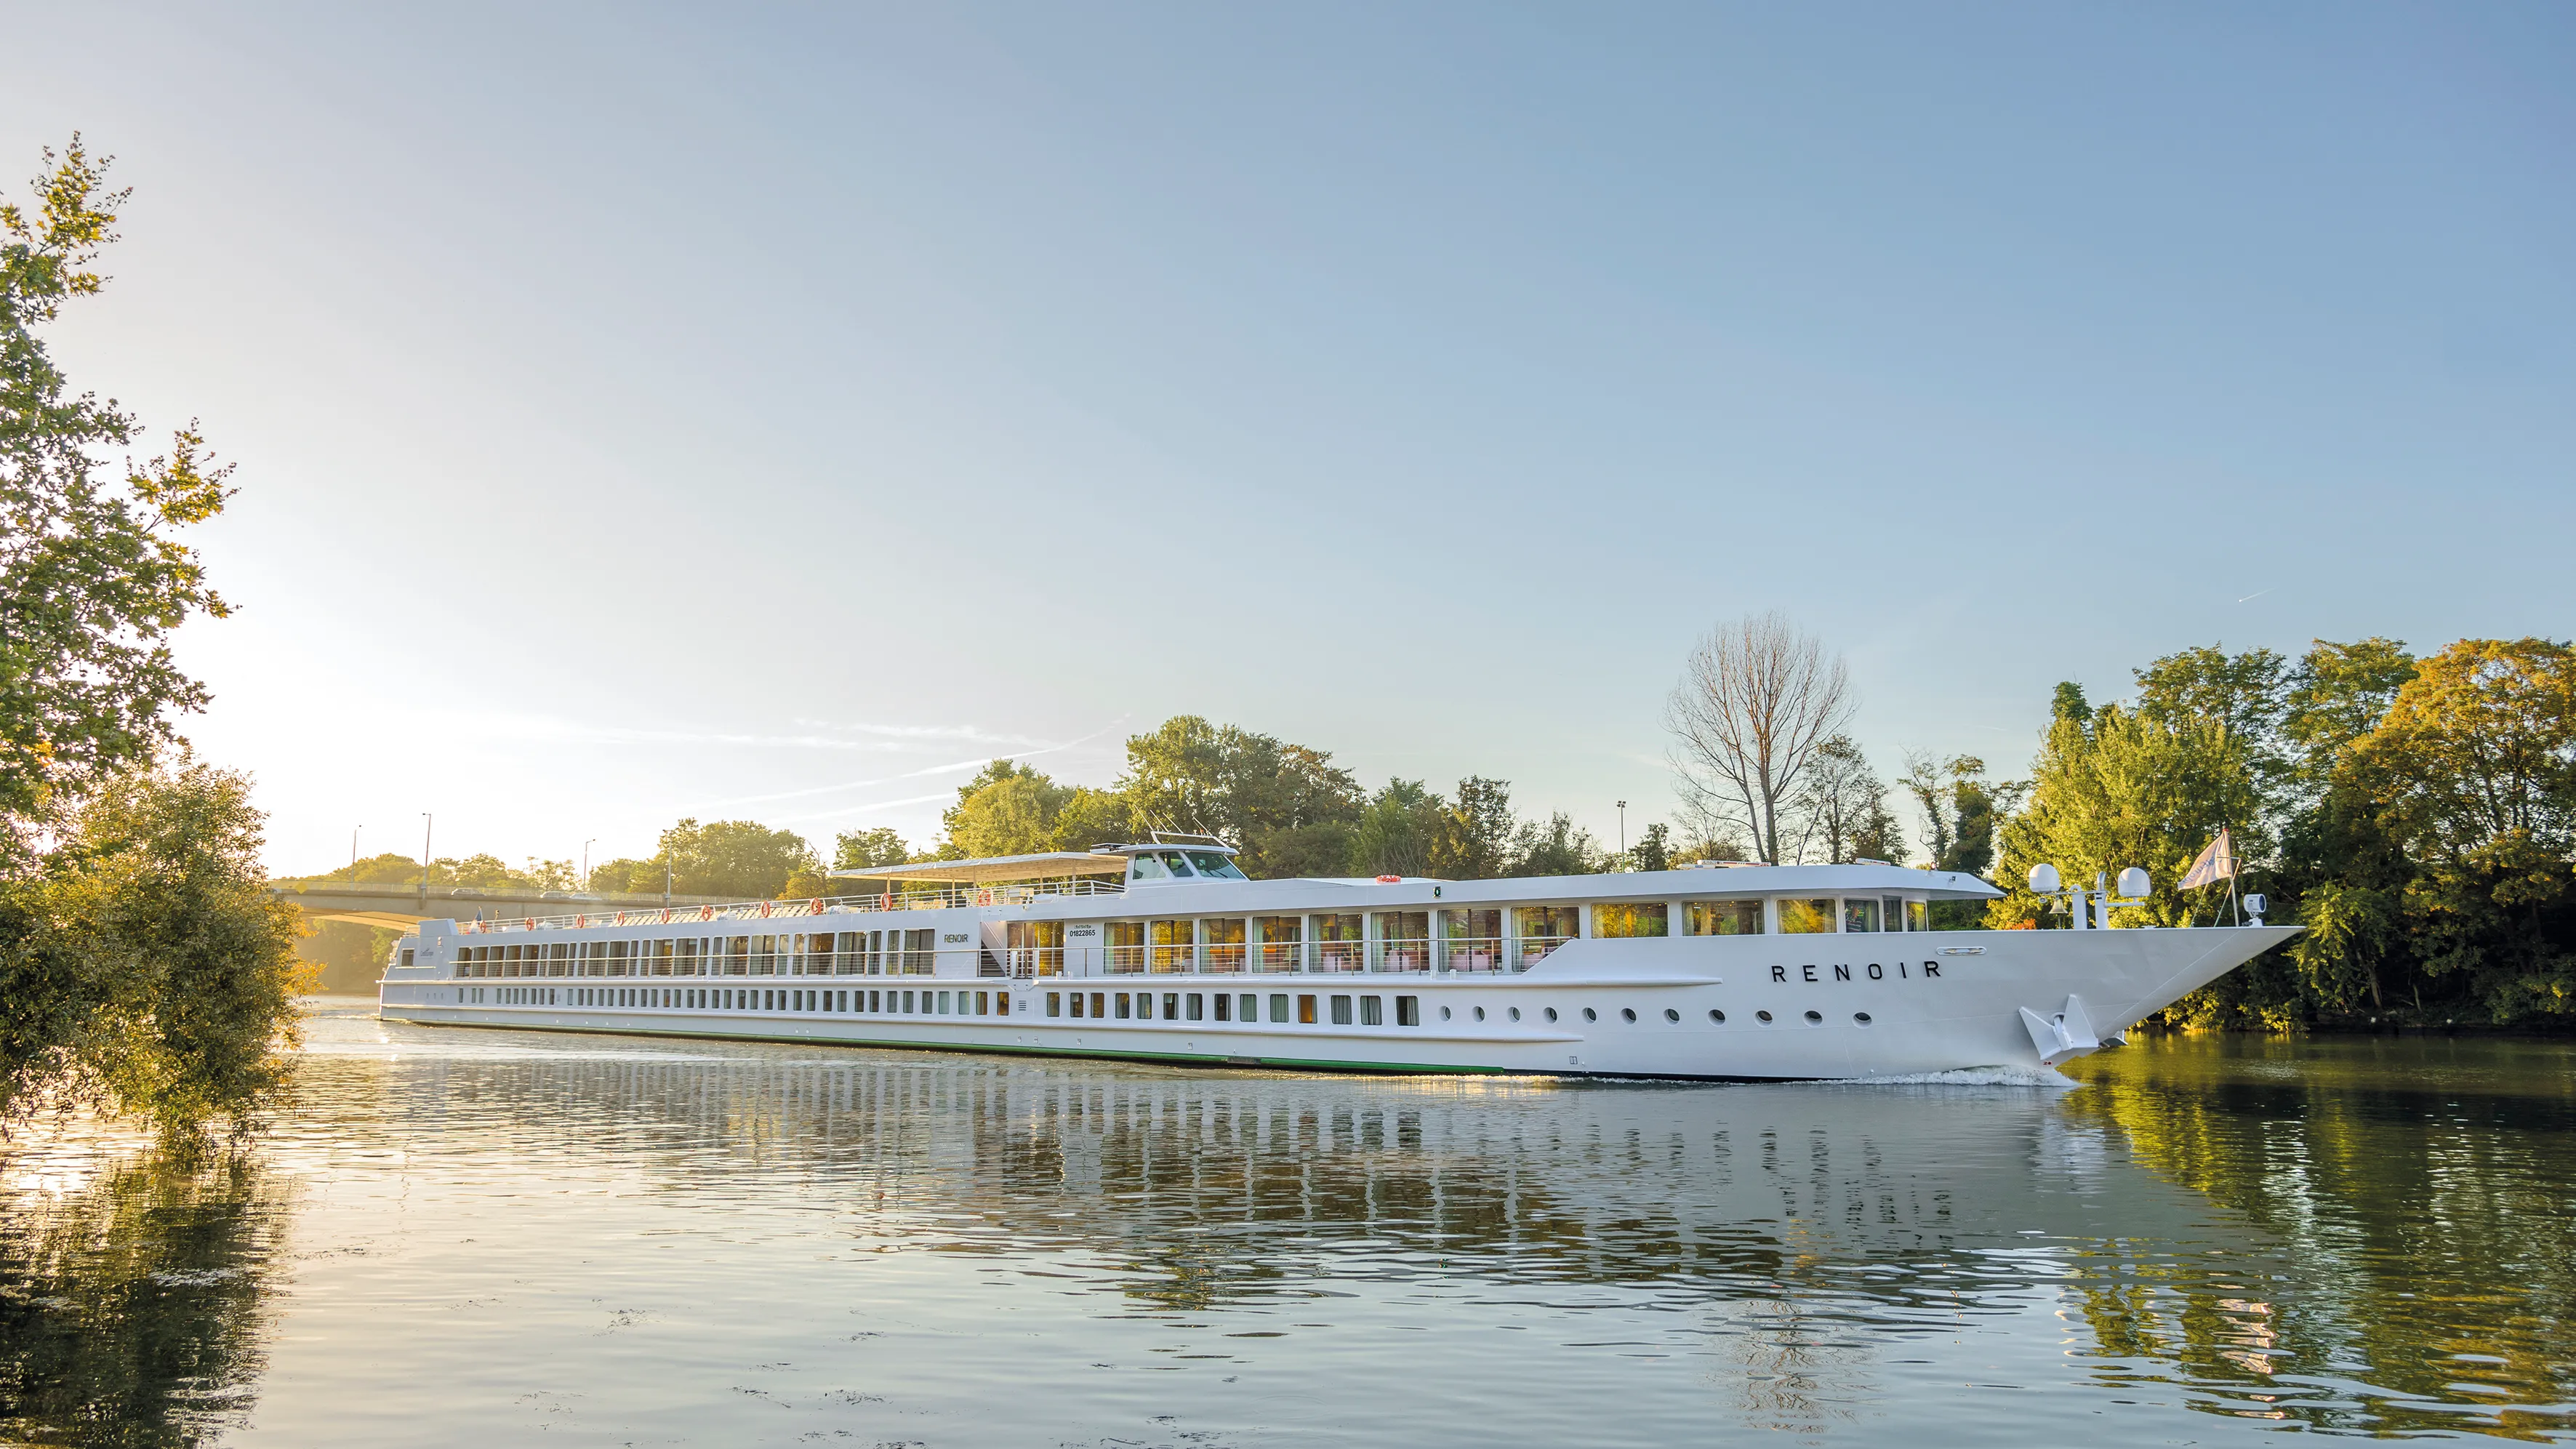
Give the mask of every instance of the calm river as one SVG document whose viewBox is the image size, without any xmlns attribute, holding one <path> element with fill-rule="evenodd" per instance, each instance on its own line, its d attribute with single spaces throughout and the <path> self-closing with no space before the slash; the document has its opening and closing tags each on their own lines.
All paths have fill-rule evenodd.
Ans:
<svg viewBox="0 0 2576 1449">
<path fill-rule="evenodd" d="M 185 1174 L 105 1132 L 16 1144 L 0 1169 L 0 1438 L 45 1444 L 706 1445 L 1692 1445 L 1770 1430 L 1814 1440 L 1949 1445 L 2251 1441 L 2296 1431 L 2576 1438 L 2576 1046 L 2487 1040 L 2153 1041 L 2075 1064 L 2077 1084 L 1666 1086 L 1308 1076 L 396 1027 L 343 998 L 315 1009 L 301 1107 L 252 1153 Z"/>
</svg>

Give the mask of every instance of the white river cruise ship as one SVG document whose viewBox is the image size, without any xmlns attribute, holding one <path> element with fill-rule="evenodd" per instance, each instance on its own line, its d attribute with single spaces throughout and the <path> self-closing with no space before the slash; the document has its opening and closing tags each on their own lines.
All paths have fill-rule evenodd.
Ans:
<svg viewBox="0 0 2576 1449">
<path fill-rule="evenodd" d="M 394 949 L 380 986 L 380 1015 L 410 1023 L 1100 1057 L 1262 1067 L 1748 1080 L 1842 1078 L 2056 1064 L 2293 935 L 2287 926 L 2105 930 L 2117 897 L 2070 892 L 2074 930 L 1927 930 L 1931 902 L 1991 899 L 1999 892 L 1978 878 L 1877 864 L 1707 867 L 1654 872 L 1458 881 L 1415 878 L 1247 880 L 1220 842 L 1164 837 L 1091 851 L 837 871 L 868 894 L 492 921 L 425 920 Z"/>
</svg>

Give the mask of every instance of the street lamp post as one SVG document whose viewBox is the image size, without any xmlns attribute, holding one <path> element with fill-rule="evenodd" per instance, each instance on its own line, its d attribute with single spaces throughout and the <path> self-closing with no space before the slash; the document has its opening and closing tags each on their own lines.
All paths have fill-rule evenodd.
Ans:
<svg viewBox="0 0 2576 1449">
<path fill-rule="evenodd" d="M 575 887 L 586 892 L 589 888 L 590 873 L 588 864 L 591 845 L 595 844 L 596 837 L 585 841 L 582 854 L 582 874 Z"/>
<path fill-rule="evenodd" d="M 431 812 L 422 812 L 424 824 L 423 872 L 419 889 L 419 905 L 425 915 L 433 860 L 431 845 L 435 818 Z"/>
<path fill-rule="evenodd" d="M 1627 867 L 1626 854 L 1624 820 L 1624 812 L 1627 802 L 1620 800 L 1615 803 L 1618 811 L 1620 851 L 1623 869 Z"/>
</svg>

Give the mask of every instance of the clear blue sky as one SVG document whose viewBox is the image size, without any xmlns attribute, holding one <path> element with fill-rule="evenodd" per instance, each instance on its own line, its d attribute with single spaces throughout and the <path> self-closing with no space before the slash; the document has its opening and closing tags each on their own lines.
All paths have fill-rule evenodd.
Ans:
<svg viewBox="0 0 2576 1449">
<path fill-rule="evenodd" d="M 2056 679 L 2116 696 L 2137 663 L 2188 644 L 2569 633 L 2576 588 L 2576 12 L 2563 5 L 848 7 L 757 11 L 443 6 L 50 6 L 13 15 L 0 61 L 0 176 L 21 177 L 77 127 L 135 189 L 109 291 L 54 334 L 73 376 L 164 426 L 200 416 L 243 491 L 202 543 L 238 618 L 188 630 L 183 653 L 217 693 L 190 732 L 208 756 L 258 773 L 281 869 L 419 845 L 419 811 L 438 812 L 440 853 L 639 854 L 680 813 L 927 835 L 967 761 L 1024 748 L 1067 779 L 1106 781 L 1125 733 L 1192 711 L 1328 749 L 1367 778 L 1505 776 L 1524 810 L 1566 809 L 1605 836 L 1670 810 L 1657 707 L 1693 637 L 1715 619 L 1779 606 L 1848 654 L 1865 701 L 1858 731 L 1884 768 L 1913 745 L 2024 767 Z"/>
</svg>

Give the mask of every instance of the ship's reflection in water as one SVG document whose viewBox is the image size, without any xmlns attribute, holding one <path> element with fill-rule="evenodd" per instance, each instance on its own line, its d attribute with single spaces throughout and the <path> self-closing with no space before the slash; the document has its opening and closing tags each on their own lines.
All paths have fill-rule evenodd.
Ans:
<svg viewBox="0 0 2576 1449">
<path fill-rule="evenodd" d="M 205 1393 L 246 1383 L 271 1343 L 253 1407 L 137 1393 L 106 1401 L 137 1430 L 214 1412 L 243 1440 L 788 1442 L 1067 1443 L 1679 1443 L 1750 1429 L 1933 1444 L 2064 1437 L 2255 1437 L 2290 1428 L 2563 1436 L 2576 1331 L 2569 1053 L 2472 1045 L 2368 1065 L 2189 1044 L 2100 1060 L 2089 1086 L 1662 1087 L 1185 1073 L 1130 1066 L 424 1031 L 337 1014 L 317 1021 L 305 1108 L 237 1190 L 224 1268 L 271 1261 L 263 1234 L 287 1233 L 290 1266 L 242 1276 L 226 1311 L 178 1307 L 165 1337 L 200 1346 Z M 73 1442 L 80 1427 L 22 1397 L 19 1433 Z M 45 1376 L 56 1350 L 12 1351 L 18 1387 Z M 13 1313 L 31 1254 L 11 1243 Z M 17 1174 L 11 1202 L 44 1196 Z"/>
</svg>

